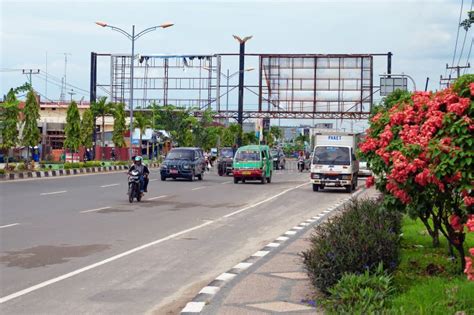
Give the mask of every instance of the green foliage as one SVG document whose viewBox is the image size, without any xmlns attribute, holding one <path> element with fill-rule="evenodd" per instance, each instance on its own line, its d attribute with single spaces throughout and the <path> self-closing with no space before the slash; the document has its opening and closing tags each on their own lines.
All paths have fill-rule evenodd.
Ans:
<svg viewBox="0 0 474 315">
<path fill-rule="evenodd" d="M 242 138 L 242 145 L 258 144 L 258 140 L 256 136 L 255 132 L 245 132 L 247 133 L 243 133 Z"/>
<path fill-rule="evenodd" d="M 274 139 L 278 141 L 279 140 L 283 137 L 283 131 L 280 127 L 276 126 L 271 126 L 270 129 L 270 134 Z"/>
<path fill-rule="evenodd" d="M 91 110 L 94 118 L 94 123 L 100 115 L 102 119 L 101 138 L 101 143 L 103 147 L 105 143 L 105 116 L 110 115 L 113 111 L 114 105 L 111 103 L 107 102 L 107 97 L 101 97 L 97 102 L 93 102 L 90 107 Z"/>
<path fill-rule="evenodd" d="M 86 148 L 91 148 L 93 144 L 92 141 L 94 129 L 94 118 L 91 110 L 90 109 L 86 109 L 83 114 L 83 116 L 81 122 L 80 133 L 81 141 L 81 145 L 85 147 Z"/>
<path fill-rule="evenodd" d="M 133 126 L 134 128 L 138 128 L 140 132 L 140 136 L 139 141 L 140 139 L 140 146 L 142 142 L 143 133 L 144 134 L 146 129 L 151 127 L 152 125 L 151 119 L 150 119 L 149 115 L 139 111 L 140 112 L 135 112 L 133 120 Z"/>
<path fill-rule="evenodd" d="M 120 148 L 125 146 L 124 133 L 126 131 L 125 112 L 124 107 L 125 109 L 125 104 L 121 103 L 117 103 L 116 105 L 115 103 L 114 118 L 114 127 L 113 131 L 112 140 L 115 146 Z"/>
<path fill-rule="evenodd" d="M 379 264 L 373 273 L 367 270 L 361 274 L 356 274 L 350 273 L 344 274 L 337 284 L 329 289 L 329 298 L 325 300 L 323 304 L 326 310 L 331 314 L 371 314 L 382 311 L 387 304 L 388 299 L 394 291 L 392 283 L 392 276 L 384 272 L 382 264 Z"/>
<path fill-rule="evenodd" d="M 156 117 L 158 129 L 163 129 L 170 133 L 171 141 L 178 143 L 179 146 L 189 146 L 193 145 L 193 136 L 192 132 L 193 127 L 197 122 L 196 118 L 191 115 L 190 109 L 176 107 L 171 105 L 167 105 L 160 108 L 160 113 L 158 118 Z"/>
<path fill-rule="evenodd" d="M 84 161 L 83 167 L 98 167 L 102 166 L 102 163 L 99 161 L 86 161 L 85 163 Z"/>
<path fill-rule="evenodd" d="M 39 106 L 35 92 L 33 90 L 29 90 L 23 111 L 24 118 L 23 120 L 22 143 L 25 146 L 30 147 L 34 147 L 39 143 L 40 139 L 40 132 L 38 128 L 37 122 L 40 117 L 39 110 Z"/>
<path fill-rule="evenodd" d="M 18 128 L 19 120 L 19 115 L 20 111 L 19 106 L 19 102 L 16 97 L 14 90 L 10 88 L 10 90 L 5 98 L 5 102 L 0 105 L 0 132 L 2 140 L 0 144 L 0 148 L 8 153 L 9 149 L 10 149 L 16 146 L 19 140 L 19 132 Z M 8 161 L 8 155 L 7 158 Z"/>
<path fill-rule="evenodd" d="M 81 127 L 80 123 L 81 123 L 79 111 L 76 102 L 72 101 L 69 106 L 67 111 L 65 131 L 65 135 L 64 148 L 71 150 L 73 152 L 77 151 L 81 143 Z"/>
<path fill-rule="evenodd" d="M 461 96 L 464 97 L 469 97 L 471 96 L 470 89 L 469 85 L 474 82 L 474 74 L 465 74 L 457 79 L 452 85 L 452 89 Z"/>
<path fill-rule="evenodd" d="M 24 164 L 26 163 L 18 163 L 16 166 L 16 170 L 21 172 L 27 170 L 28 168 L 26 167 L 28 166 Z"/>
<path fill-rule="evenodd" d="M 0 169 L 0 175 L 5 175 L 6 174 L 6 170 L 4 169 Z"/>
<path fill-rule="evenodd" d="M 310 249 L 303 253 L 304 263 L 309 276 L 313 284 L 324 292 L 328 292 L 329 288 L 337 283 L 344 273 L 361 273 L 367 270 L 375 270 L 380 262 L 386 270 L 392 270 L 397 266 L 399 257 L 399 240 L 401 215 L 397 212 L 389 212 L 380 207 L 380 203 L 372 200 L 354 200 L 346 206 L 341 214 L 316 227 L 312 236 Z"/>
<path fill-rule="evenodd" d="M 231 147 L 235 144 L 237 143 L 237 139 L 240 132 L 241 132 L 241 128 L 238 124 L 232 123 L 233 124 L 229 124 L 229 126 L 223 129 L 222 133 L 221 144 L 222 147 Z"/>
</svg>

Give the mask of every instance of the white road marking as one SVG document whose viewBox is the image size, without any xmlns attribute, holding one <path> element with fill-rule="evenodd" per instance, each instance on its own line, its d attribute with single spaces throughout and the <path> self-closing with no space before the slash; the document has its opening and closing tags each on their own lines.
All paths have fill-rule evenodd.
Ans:
<svg viewBox="0 0 474 315">
<path fill-rule="evenodd" d="M 57 191 L 55 192 L 43 193 L 39 194 L 42 196 L 49 195 L 58 194 L 65 193 L 68 191 Z"/>
<path fill-rule="evenodd" d="M 199 186 L 201 187 L 197 187 L 192 189 L 193 191 L 203 189 L 207 187 L 208 186 Z"/>
<path fill-rule="evenodd" d="M 276 247 L 280 246 L 280 243 L 275 243 L 273 242 L 266 245 L 268 247 Z"/>
<path fill-rule="evenodd" d="M 227 218 L 232 216 L 250 209 L 258 206 L 261 204 L 265 203 L 274 199 L 286 193 L 306 185 L 310 183 L 305 183 L 288 189 L 284 191 L 266 199 L 244 208 L 228 214 L 223 217 L 226 218 Z"/>
<path fill-rule="evenodd" d="M 0 304 L 2 304 L 16 298 L 40 289 L 63 280 L 67 279 L 84 272 L 98 267 L 106 264 L 139 251 L 158 244 L 177 237 L 192 231 L 199 229 L 208 225 L 215 221 L 209 221 L 204 223 L 182 231 L 169 235 L 165 237 L 143 245 L 139 246 L 127 251 L 98 262 L 76 270 L 49 280 L 42 282 L 38 284 L 11 294 L 0 298 Z"/>
<path fill-rule="evenodd" d="M 296 233 L 296 231 L 290 231 L 292 230 L 286 232 L 283 234 L 288 235 L 295 235 Z"/>
<path fill-rule="evenodd" d="M 237 274 L 227 273 L 223 273 L 217 277 L 216 280 L 227 281 L 233 279 L 236 275 Z"/>
<path fill-rule="evenodd" d="M 243 262 L 239 263 L 232 268 L 235 269 L 240 269 L 244 270 L 248 268 L 253 264 L 251 263 L 246 263 Z"/>
<path fill-rule="evenodd" d="M 112 184 L 100 186 L 102 188 L 110 187 L 115 186 L 121 185 L 118 183 L 114 183 L 116 184 Z"/>
<path fill-rule="evenodd" d="M 220 289 L 220 287 L 212 286 L 207 286 L 205 287 L 198 292 L 201 293 L 210 294 L 212 295 L 216 294 Z"/>
<path fill-rule="evenodd" d="M 108 209 L 112 207 L 106 206 L 108 207 L 104 207 L 93 209 L 88 210 L 80 211 L 80 213 L 86 213 L 98 211 Z"/>
<path fill-rule="evenodd" d="M 0 230 L 2 228 L 5 228 L 18 225 L 21 223 L 14 223 L 12 224 L 11 224 L 0 226 Z"/>
<path fill-rule="evenodd" d="M 290 238 L 283 236 L 278 237 L 276 240 L 279 241 L 285 241 L 289 239 Z"/>
<path fill-rule="evenodd" d="M 162 196 L 152 197 L 145 200 L 152 200 L 159 199 L 167 197 L 167 195 L 160 195 Z"/>
<path fill-rule="evenodd" d="M 300 226 L 296 226 L 291 229 L 297 230 L 301 230 L 305 228 Z"/>
<path fill-rule="evenodd" d="M 207 303 L 203 302 L 188 302 L 185 307 L 181 312 L 184 313 L 200 313 L 205 305 Z"/>
<path fill-rule="evenodd" d="M 252 255 L 252 256 L 257 257 L 262 257 L 268 254 L 270 252 L 268 251 L 257 251 L 257 252 Z"/>
<path fill-rule="evenodd" d="M 223 185 L 224 184 L 228 184 L 232 182 L 233 181 L 228 181 L 220 183 Z"/>
</svg>

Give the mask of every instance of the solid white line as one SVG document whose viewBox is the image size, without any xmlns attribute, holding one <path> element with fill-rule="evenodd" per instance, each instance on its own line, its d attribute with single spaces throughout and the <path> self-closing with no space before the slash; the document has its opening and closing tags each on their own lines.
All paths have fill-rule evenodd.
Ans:
<svg viewBox="0 0 474 315">
<path fill-rule="evenodd" d="M 182 313 L 200 313 L 204 307 L 206 303 L 204 302 L 188 302 L 185 307 L 181 312 Z"/>
<path fill-rule="evenodd" d="M 76 270 L 58 277 L 45 281 L 38 284 L 30 287 L 0 298 L 0 305 L 8 301 L 32 292 L 55 283 L 72 277 L 79 274 L 84 272 L 106 264 L 139 251 L 166 241 L 182 235 L 187 233 L 201 228 L 210 224 L 215 221 L 209 221 L 204 223 L 182 231 L 172 234 L 168 236 L 143 245 L 139 246 L 127 251 L 109 258 L 87 266 Z"/>
<path fill-rule="evenodd" d="M 114 183 L 116 184 L 112 184 L 100 186 L 102 188 L 110 187 L 115 186 L 121 185 L 118 183 Z"/>
<path fill-rule="evenodd" d="M 309 183 L 305 183 L 286 190 L 273 196 L 266 199 L 244 208 L 231 213 L 224 216 L 224 218 L 227 218 L 232 216 L 250 209 L 272 200 L 286 193 L 299 188 L 308 184 Z"/>
<path fill-rule="evenodd" d="M 201 187 L 197 187 L 192 189 L 193 191 L 203 189 L 207 187 L 208 186 L 199 186 Z"/>
<path fill-rule="evenodd" d="M 42 193 L 40 194 L 41 196 L 50 195 L 64 193 L 68 192 L 66 191 L 55 191 L 57 192 Z"/>
<path fill-rule="evenodd" d="M 103 207 L 89 210 L 81 211 L 79 212 L 81 213 L 85 213 L 98 211 L 108 209 L 112 207 L 106 206 L 108 207 Z"/>
<path fill-rule="evenodd" d="M 147 200 L 152 200 L 159 199 L 167 197 L 167 195 L 163 195 L 159 196 L 146 199 Z"/>
<path fill-rule="evenodd" d="M 11 224 L 0 226 L 0 230 L 2 228 L 5 228 L 18 225 L 21 223 L 14 223 L 12 224 Z"/>
</svg>

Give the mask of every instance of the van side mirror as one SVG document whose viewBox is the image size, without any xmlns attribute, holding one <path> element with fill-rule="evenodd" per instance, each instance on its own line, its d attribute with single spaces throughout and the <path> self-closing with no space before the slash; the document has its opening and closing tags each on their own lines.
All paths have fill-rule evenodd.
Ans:
<svg viewBox="0 0 474 315">
<path fill-rule="evenodd" d="M 352 159 L 353 161 L 357 161 L 357 157 L 353 154 L 352 155 Z"/>
</svg>

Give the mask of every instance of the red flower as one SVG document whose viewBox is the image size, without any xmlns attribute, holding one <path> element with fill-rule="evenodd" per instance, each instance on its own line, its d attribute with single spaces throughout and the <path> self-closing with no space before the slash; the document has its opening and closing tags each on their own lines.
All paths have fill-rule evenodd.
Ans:
<svg viewBox="0 0 474 315">
<path fill-rule="evenodd" d="M 373 176 L 369 176 L 366 181 L 366 187 L 369 188 L 373 186 L 375 182 L 374 179 L 374 177 Z"/>
<path fill-rule="evenodd" d="M 468 231 L 473 232 L 474 232 L 474 214 L 472 214 L 468 216 L 468 219 L 466 223 L 466 228 L 467 226 Z M 470 254 L 474 256 L 474 254 L 472 253 Z M 472 249 L 473 251 L 474 249 L 474 248 Z"/>
<path fill-rule="evenodd" d="M 474 83 L 470 83 L 469 88 L 470 86 L 470 92 L 471 96 L 474 96 Z"/>
<path fill-rule="evenodd" d="M 470 104 L 470 99 L 466 98 L 462 98 L 456 103 L 452 103 L 447 106 L 447 108 L 448 112 L 452 112 L 459 116 L 461 116 L 469 106 Z"/>
<path fill-rule="evenodd" d="M 469 207 L 474 205 L 474 197 L 466 196 L 463 199 L 463 200 L 465 204 L 465 205 Z"/>
<path fill-rule="evenodd" d="M 450 216 L 450 224 L 453 229 L 458 232 L 462 232 L 463 228 L 463 223 L 462 225 L 461 219 L 460 217 L 454 214 Z"/>
<path fill-rule="evenodd" d="M 382 117 L 382 113 L 380 112 L 378 113 L 371 118 L 371 122 L 375 123 Z"/>
</svg>

